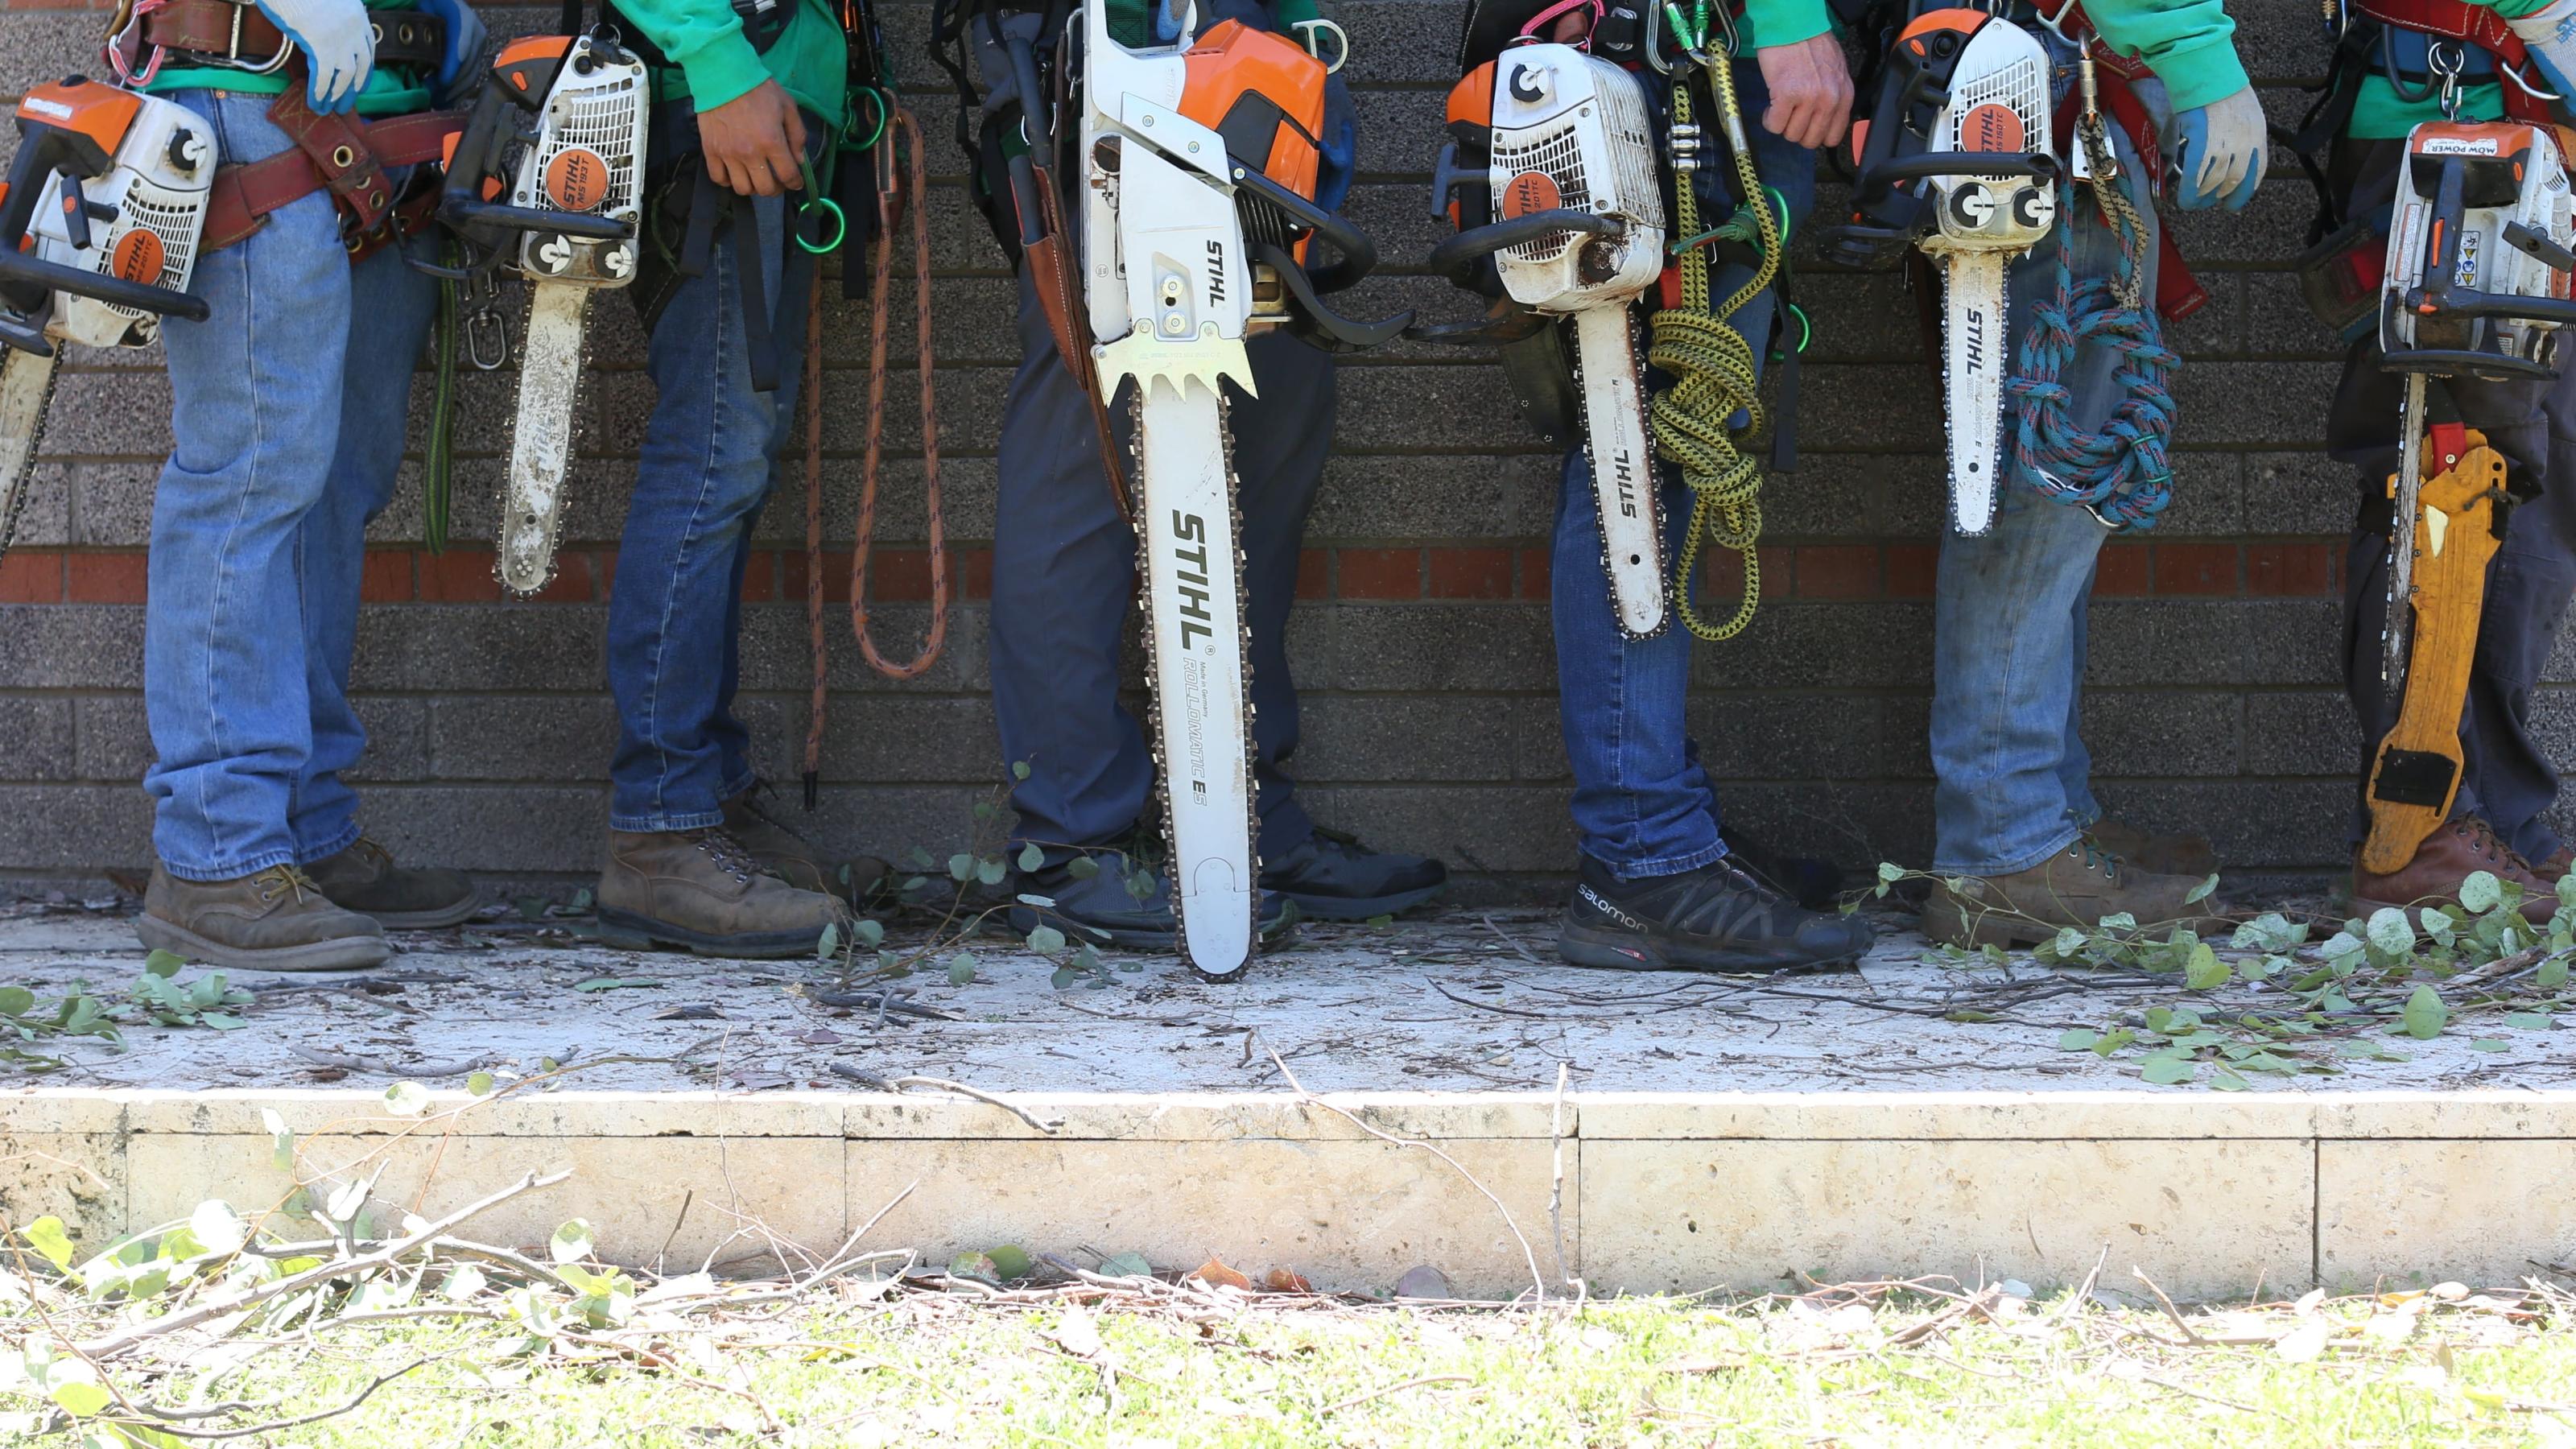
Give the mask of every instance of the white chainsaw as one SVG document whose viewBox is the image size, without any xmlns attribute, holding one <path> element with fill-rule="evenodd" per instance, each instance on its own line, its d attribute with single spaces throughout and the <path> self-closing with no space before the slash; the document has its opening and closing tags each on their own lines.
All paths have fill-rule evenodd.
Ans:
<svg viewBox="0 0 2576 1449">
<path fill-rule="evenodd" d="M 219 158 L 213 127 L 176 103 L 76 78 L 31 89 L 17 107 L 18 144 L 0 206 L 0 408 L 0 553 L 6 552 L 22 510 L 42 435 L 60 344 L 145 348 L 157 339 L 163 314 L 205 319 L 207 304 L 187 294 Z"/>
<path fill-rule="evenodd" d="M 1871 260 L 1892 244 L 1911 241 L 1939 266 L 1943 279 L 1943 368 L 1952 524 L 1962 534 L 1983 534 L 1993 523 L 2002 466 L 2004 379 L 2010 364 L 2006 282 L 2008 267 L 2047 237 L 2056 217 L 2059 165 L 2053 148 L 2050 66 L 2047 53 L 2031 33 L 1983 9 L 1956 7 L 1923 12 L 1901 31 L 1889 55 L 1872 118 L 1852 130 L 1856 167 L 1852 221 L 1829 234 L 1827 254 L 1847 263 Z"/>
<path fill-rule="evenodd" d="M 1112 35 L 1109 5 L 1084 7 L 1079 148 L 1085 183 L 1081 273 L 1099 387 L 1111 399 L 1128 386 L 1136 434 L 1133 490 L 1174 907 L 1184 956 L 1204 976 L 1239 976 L 1254 955 L 1257 876 L 1244 588 L 1223 381 L 1255 396 L 1246 337 L 1284 325 L 1338 347 L 1366 346 L 1395 335 L 1410 316 L 1363 326 L 1332 315 L 1315 296 L 1356 280 L 1375 262 L 1364 236 L 1314 205 L 1327 67 L 1292 41 L 1228 20 L 1194 43 L 1195 6 L 1169 0 L 1148 20 L 1165 39 L 1131 48 Z M 1342 253 L 1338 265 L 1309 275 L 1304 252 L 1319 237 Z"/>
<path fill-rule="evenodd" d="M 468 243 L 471 272 L 506 264 L 530 282 L 531 302 L 520 365 L 517 411 L 502 508 L 496 571 L 505 589 L 522 596 L 542 590 L 552 578 L 574 430 L 588 299 L 597 290 L 624 286 L 634 279 L 651 86 L 642 59 L 598 34 L 522 38 L 501 49 L 450 164 L 440 217 Z"/>
<path fill-rule="evenodd" d="M 1434 208 L 1461 228 L 1434 249 L 1432 267 L 1473 289 L 1488 258 L 1510 312 L 1571 328 L 1572 368 L 1602 538 L 1602 557 L 1620 630 L 1637 639 L 1659 633 L 1668 622 L 1663 535 L 1632 306 L 1663 270 L 1666 222 L 1653 129 L 1640 80 L 1626 69 L 1564 44 L 1515 45 L 1469 71 L 1450 92 L 1449 133 L 1434 181 Z M 1421 329 L 1428 340 L 1502 342 L 1513 375 L 1534 333 L 1510 316 L 1477 325 Z M 1524 407 L 1551 416 L 1560 404 L 1524 399 Z M 1563 345 L 1558 337 L 1536 343 L 1550 357 Z"/>
</svg>

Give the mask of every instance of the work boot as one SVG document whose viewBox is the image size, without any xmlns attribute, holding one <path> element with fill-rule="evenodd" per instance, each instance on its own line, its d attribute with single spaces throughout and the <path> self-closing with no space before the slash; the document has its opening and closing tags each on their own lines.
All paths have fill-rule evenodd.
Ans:
<svg viewBox="0 0 2576 1449">
<path fill-rule="evenodd" d="M 2047 941 L 2067 926 L 2091 932 L 2105 916 L 2129 914 L 2143 931 L 2161 936 L 2179 923 L 2205 935 L 2228 928 L 2223 906 L 2213 901 L 2188 903 L 2185 898 L 2207 877 L 2148 872 L 2105 851 L 2090 839 L 2080 838 L 2063 851 L 2026 870 L 1996 877 L 1967 877 L 1936 882 L 1924 912 L 1923 929 L 1932 940 L 1958 946 L 2027 947 Z"/>
<path fill-rule="evenodd" d="M 1327 920 L 1350 921 L 1400 913 L 1428 901 L 1444 887 L 1448 875 L 1442 862 L 1421 856 L 1369 850 L 1351 836 L 1319 827 L 1304 841 L 1275 860 L 1264 859 L 1260 876 L 1262 891 L 1294 902 L 1303 915 Z"/>
<path fill-rule="evenodd" d="M 1692 871 L 1629 882 L 1618 881 L 1607 866 L 1587 854 L 1581 857 L 1577 889 L 1563 914 L 1558 944 L 1563 959 L 1580 966 L 1632 970 L 1687 970 L 1743 975 L 1823 968 L 1855 962 L 1872 944 L 1874 929 L 1862 917 L 1829 915 L 1801 908 L 1725 858 Z"/>
<path fill-rule="evenodd" d="M 2363 915 L 2391 905 L 2402 909 L 2459 904 L 2459 887 L 2468 875 L 2483 870 L 2503 881 L 2519 882 L 2525 893 L 2519 912 L 2534 924 L 2548 924 L 2557 908 L 2554 882 L 2543 879 L 2529 862 L 2502 842 L 2484 819 L 2463 813 L 2437 829 L 2423 841 L 2405 868 L 2385 876 L 2366 871 L 2355 855 L 2352 890 L 2354 909 Z"/>
<path fill-rule="evenodd" d="M 1150 882 L 1138 881 L 1142 895 L 1129 890 L 1129 878 L 1142 870 L 1123 851 L 1103 850 L 1087 856 L 1099 866 L 1097 873 L 1077 879 L 1068 865 L 1045 868 L 1021 877 L 1020 894 L 1047 897 L 1054 904 L 1041 908 L 1016 899 L 1006 915 L 1010 928 L 1023 936 L 1041 925 L 1053 926 L 1073 941 L 1135 950 L 1166 951 L 1175 948 L 1178 932 L 1167 877 L 1159 870 L 1145 870 Z M 1262 941 L 1272 940 L 1287 926 L 1284 897 L 1264 890 L 1256 909 L 1256 930 Z"/>
<path fill-rule="evenodd" d="M 2554 889 L 2558 881 L 2576 867 L 2576 846 L 2563 845 L 2544 861 L 2533 862 L 2531 868 L 2535 876 Z"/>
<path fill-rule="evenodd" d="M 757 799 L 766 787 L 756 785 L 722 804 L 723 828 L 750 853 L 762 869 L 801 890 L 831 894 L 850 901 L 862 900 L 892 872 L 888 862 L 870 857 L 858 857 L 837 868 L 828 867 L 806 837 L 768 812 Z"/>
<path fill-rule="evenodd" d="M 146 948 L 169 951 L 197 963 L 230 969 L 285 972 L 357 969 L 382 965 L 393 953 L 378 923 L 332 903 L 312 879 L 292 865 L 277 865 L 248 876 L 217 882 L 194 882 L 175 878 L 156 862 L 135 928 Z"/>
<path fill-rule="evenodd" d="M 824 928 L 846 919 L 842 903 L 827 893 L 797 887 L 765 871 L 742 844 L 721 827 L 678 832 L 611 832 L 608 857 L 597 893 L 597 915 L 602 943 L 621 949 L 683 948 L 701 955 L 748 958 L 787 957 L 814 953 Z"/>
<path fill-rule="evenodd" d="M 468 877 L 455 870 L 399 867 L 381 845 L 363 837 L 337 853 L 303 867 L 305 872 L 332 904 L 369 917 L 385 929 L 438 929 L 470 920 L 482 903 Z"/>
<path fill-rule="evenodd" d="M 2149 873 L 2188 876 L 2198 881 L 2219 870 L 2219 863 L 2209 839 L 2200 834 L 2153 834 L 2105 816 L 2084 830 L 2101 849 Z"/>
</svg>

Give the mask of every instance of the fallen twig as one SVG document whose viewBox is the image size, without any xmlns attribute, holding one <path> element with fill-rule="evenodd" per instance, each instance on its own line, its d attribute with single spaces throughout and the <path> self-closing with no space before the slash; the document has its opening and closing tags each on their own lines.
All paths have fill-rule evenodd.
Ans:
<svg viewBox="0 0 2576 1449">
<path fill-rule="evenodd" d="M 909 1087 L 926 1087 L 951 1092 L 977 1100 L 1009 1112 L 1034 1129 L 1052 1137 L 1063 1125 L 1061 1120 L 1044 1120 L 1001 1096 L 945 1079 L 919 1075 L 887 1078 L 846 1063 L 834 1062 L 828 1068 L 833 1074 L 882 1091 L 898 1093 Z"/>
<path fill-rule="evenodd" d="M 292 1054 L 320 1065 L 351 1071 L 420 1079 L 429 1079 L 465 1075 L 497 1065 L 503 1059 L 490 1053 L 463 1061 L 406 1066 L 369 1058 L 362 1058 L 318 1050 L 290 1042 L 284 1044 Z"/>
</svg>

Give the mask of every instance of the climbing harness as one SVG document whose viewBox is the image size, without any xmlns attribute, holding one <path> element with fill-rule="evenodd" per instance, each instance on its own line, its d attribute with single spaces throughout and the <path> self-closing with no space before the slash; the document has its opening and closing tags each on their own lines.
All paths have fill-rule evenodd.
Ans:
<svg viewBox="0 0 2576 1449">
<path fill-rule="evenodd" d="M 2074 125 L 2084 174 L 2119 246 L 2114 275 L 2073 281 L 2071 262 L 2079 221 L 2076 207 L 2060 208 L 2053 296 L 2035 306 L 2004 388 L 2017 419 L 2011 446 L 2013 471 L 2044 496 L 2063 504 L 2084 506 L 2113 531 L 2141 532 L 2151 528 L 2171 500 L 2172 481 L 2167 452 L 2176 410 L 2169 381 L 2181 358 L 2162 341 L 2160 320 L 2143 302 L 2141 268 L 2147 225 L 2127 192 L 2100 107 L 2090 40 L 2077 49 L 2083 108 Z M 2110 349 L 2121 358 L 2113 373 L 2121 402 L 2097 430 L 2084 430 L 2072 415 L 2073 394 L 2059 379 L 2088 345 Z"/>
<path fill-rule="evenodd" d="M 1678 467 L 1693 496 L 1691 517 L 1671 581 L 1672 604 L 1686 628 L 1701 640 L 1722 641 L 1740 634 L 1754 616 L 1761 595 L 1758 553 L 1762 462 L 1739 446 L 1764 426 L 1758 357 L 1731 320 L 1772 286 L 1782 268 L 1783 222 L 1760 183 L 1738 106 L 1730 56 L 1705 48 L 1707 0 L 1700 0 L 1701 26 L 1685 31 L 1677 5 L 1665 0 L 1667 18 L 1708 80 L 1732 156 L 1737 195 L 1747 199 L 1727 225 L 1703 234 L 1692 173 L 1697 166 L 1691 85 L 1677 78 L 1671 98 L 1680 302 L 1652 314 L 1649 361 L 1674 380 L 1650 402 L 1650 420 L 1659 452 Z M 1740 554 L 1743 592 L 1728 620 L 1712 625 L 1696 609 L 1694 584 L 1704 543 Z M 1754 272 L 1715 311 L 1711 308 L 1708 247 L 1722 238 L 1751 243 L 1759 254 Z"/>
</svg>

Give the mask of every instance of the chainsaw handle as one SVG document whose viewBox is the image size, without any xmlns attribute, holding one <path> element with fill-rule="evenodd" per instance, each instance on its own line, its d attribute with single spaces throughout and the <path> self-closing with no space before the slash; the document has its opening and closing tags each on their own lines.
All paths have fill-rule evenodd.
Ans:
<svg viewBox="0 0 2576 1449">
<path fill-rule="evenodd" d="M 606 242 L 625 241 L 633 235 L 630 224 L 606 217 L 577 212 L 552 210 L 483 201 L 450 189 L 440 208 L 441 217 L 455 227 L 490 226 L 531 233 L 562 235 L 579 240 Z"/>
<path fill-rule="evenodd" d="M 82 296 L 118 306 L 196 321 L 205 321 L 211 312 L 206 300 L 185 293 L 39 259 L 26 253 L 0 248 L 0 283 L 20 282 Z"/>
<path fill-rule="evenodd" d="M 2058 178 L 2062 169 L 2054 159 L 2041 152 L 2017 156 L 1992 153 L 1942 151 L 1891 158 L 1863 172 L 1858 185 L 1868 187 L 1915 181 L 1960 178 L 1999 179 L 2026 177 L 2046 180 Z"/>
<path fill-rule="evenodd" d="M 1374 270 L 1379 256 L 1373 242 L 1357 226 L 1251 167 L 1239 164 L 1229 168 L 1235 183 L 1265 200 L 1339 252 L 1339 260 L 1327 267 L 1308 269 L 1306 274 L 1316 294 L 1347 290 Z"/>
<path fill-rule="evenodd" d="M 1625 229 L 1617 219 L 1588 212 L 1553 208 L 1466 230 L 1436 245 L 1428 265 L 1460 286 L 1473 286 L 1473 265 L 1498 252 L 1568 231 L 1597 236 L 1615 235 Z"/>
</svg>

